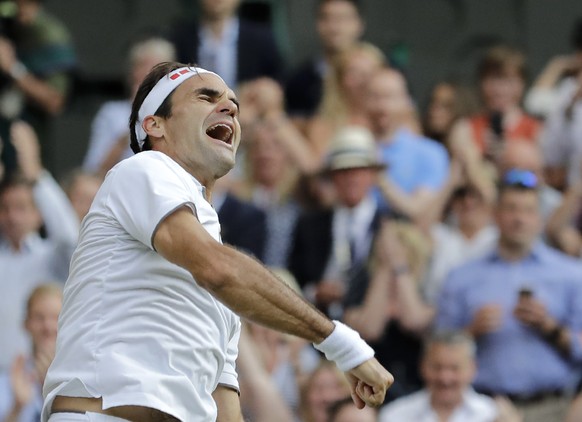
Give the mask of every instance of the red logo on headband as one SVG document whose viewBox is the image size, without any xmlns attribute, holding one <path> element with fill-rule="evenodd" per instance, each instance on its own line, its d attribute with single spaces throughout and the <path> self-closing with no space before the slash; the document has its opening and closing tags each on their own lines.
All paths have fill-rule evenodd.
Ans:
<svg viewBox="0 0 582 422">
<path fill-rule="evenodd" d="M 190 69 L 183 69 L 169 76 L 171 80 L 174 80 L 180 77 L 181 75 L 192 72 L 192 70 Z"/>
</svg>

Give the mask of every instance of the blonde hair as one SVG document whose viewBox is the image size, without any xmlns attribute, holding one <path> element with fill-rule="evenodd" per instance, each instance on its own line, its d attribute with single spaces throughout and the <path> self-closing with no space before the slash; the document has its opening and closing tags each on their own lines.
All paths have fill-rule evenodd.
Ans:
<svg viewBox="0 0 582 422">
<path fill-rule="evenodd" d="M 35 288 L 30 294 L 27 301 L 26 309 L 28 314 L 29 314 L 35 301 L 48 296 L 53 296 L 57 297 L 61 299 L 63 294 L 61 284 L 54 282 L 48 282 L 40 285 Z"/>
<path fill-rule="evenodd" d="M 144 57 L 153 56 L 159 58 L 159 62 L 174 61 L 176 56 L 176 50 L 172 43 L 165 39 L 160 37 L 153 37 L 137 43 L 131 48 L 128 55 L 129 57 L 129 61 L 132 65 L 142 58 Z"/>
<path fill-rule="evenodd" d="M 432 253 L 432 246 L 426 235 L 417 227 L 411 223 L 398 221 L 389 222 L 389 229 L 393 231 L 398 239 L 405 248 L 408 264 L 417 282 L 421 282 Z"/>
<path fill-rule="evenodd" d="M 364 42 L 358 42 L 355 46 L 338 55 L 332 63 L 332 67 L 326 76 L 324 80 L 323 94 L 319 109 L 319 114 L 325 119 L 333 122 L 335 126 L 339 126 L 343 124 L 347 118 L 348 106 L 342 86 L 342 80 L 345 74 L 346 67 L 350 59 L 356 55 L 363 54 L 369 57 L 377 64 L 378 68 L 384 66 L 386 62 L 386 58 L 383 52 L 377 47 L 370 43 Z"/>
</svg>

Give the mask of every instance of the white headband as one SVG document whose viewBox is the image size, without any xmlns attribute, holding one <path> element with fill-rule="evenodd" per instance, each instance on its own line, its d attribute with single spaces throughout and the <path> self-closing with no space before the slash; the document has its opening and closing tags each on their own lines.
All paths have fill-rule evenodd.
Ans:
<svg viewBox="0 0 582 422">
<path fill-rule="evenodd" d="M 146 117 L 154 114 L 168 96 L 181 84 L 192 76 L 205 73 L 215 75 L 221 79 L 220 76 L 215 73 L 205 69 L 197 67 L 183 67 L 177 69 L 162 77 L 147 95 L 139 109 L 138 118 L 134 129 L 139 147 L 142 148 L 147 135 L 142 125 Z"/>
</svg>

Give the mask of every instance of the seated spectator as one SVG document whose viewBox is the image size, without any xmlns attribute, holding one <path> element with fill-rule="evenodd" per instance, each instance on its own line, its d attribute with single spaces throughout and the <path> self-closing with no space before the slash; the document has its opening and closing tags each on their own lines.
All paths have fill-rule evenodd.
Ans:
<svg viewBox="0 0 582 422">
<path fill-rule="evenodd" d="M 526 422 L 563 420 L 570 401 L 569 392 L 582 359 L 582 286 L 580 282 L 582 267 L 580 263 L 550 248 L 538 239 L 542 224 L 539 209 L 539 192 L 532 172 L 509 172 L 502 181 L 494 214 L 499 233 L 499 239 L 495 250 L 481 258 L 463 265 L 452 271 L 445 282 L 438 306 L 437 327 L 443 329 L 464 329 L 476 338 L 478 370 L 475 386 L 478 391 L 492 395 L 506 395 L 524 414 Z"/>
<path fill-rule="evenodd" d="M 357 407 L 351 398 L 346 398 L 332 404 L 329 409 L 329 417 L 328 422 L 376 422 L 377 413 L 375 409 L 369 407 L 365 407 L 361 409 Z"/>
<path fill-rule="evenodd" d="M 540 211 L 543 223 L 545 223 L 553 212 L 561 203 L 562 197 L 561 193 L 549 185 L 545 182 L 544 167 L 545 169 L 543 153 L 538 146 L 528 142 L 516 140 L 505 145 L 501 151 L 497 159 L 496 165 L 499 178 L 503 178 L 510 170 L 515 169 L 523 170 L 531 172 L 535 174 L 537 180 L 540 199 Z"/>
<path fill-rule="evenodd" d="M 102 179 L 92 174 L 85 172 L 79 169 L 70 172 L 61 183 L 61 185 L 73 207 L 78 218 L 79 222 L 81 222 L 89 210 L 95 196 L 102 183 Z"/>
<path fill-rule="evenodd" d="M 441 81 L 434 86 L 430 93 L 428 105 L 422 121 L 423 127 L 423 133 L 429 138 L 437 141 L 448 147 L 450 132 L 453 126 L 459 119 L 468 117 L 477 111 L 476 99 L 469 88 L 457 82 L 449 81 Z"/>
<path fill-rule="evenodd" d="M 453 192 L 450 202 L 449 224 L 441 223 L 432 227 L 431 232 L 433 243 L 433 253 L 425 289 L 429 302 L 435 304 L 444 280 L 450 270 L 466 262 L 479 257 L 492 250 L 497 242 L 498 232 L 493 222 L 491 205 L 486 201 L 477 189 L 470 185 L 461 185 Z"/>
<path fill-rule="evenodd" d="M 212 0 L 200 0 L 199 21 L 185 21 L 176 26 L 171 37 L 176 48 L 178 61 L 184 63 L 195 63 L 204 68 L 215 72 L 221 76 L 229 87 L 236 88 L 240 83 L 264 76 L 278 80 L 282 80 L 284 75 L 284 64 L 272 30 L 260 24 L 242 19 L 237 16 L 237 10 L 241 0 L 216 1 Z"/>
<path fill-rule="evenodd" d="M 291 135 L 283 128 L 275 123 L 268 120 L 260 120 L 255 122 L 247 133 L 246 180 L 242 183 L 238 192 L 239 196 L 252 203 L 266 214 L 266 240 L 263 261 L 266 265 L 283 268 L 287 266 L 290 253 L 294 227 L 301 210 L 296 198 L 296 186 L 299 174 L 297 162 L 301 159 L 295 155 L 296 147 L 294 135 L 295 130 L 290 123 Z"/>
<path fill-rule="evenodd" d="M 422 286 L 430 255 L 430 246 L 425 236 L 415 227 L 409 223 L 388 221 L 383 224 L 374 246 L 373 257 L 370 270 L 357 272 L 350 280 L 344 303 L 345 308 L 344 321 L 361 334 L 375 350 L 377 359 L 394 375 L 395 381 L 387 394 L 386 400 L 390 401 L 419 389 L 421 385 L 418 369 L 421 347 L 420 338 L 431 324 L 435 313 L 434 307 L 427 304 L 423 298 Z"/>
<path fill-rule="evenodd" d="M 384 407 L 380 412 L 378 422 L 431 422 L 435 421 L 450 422 L 521 422 L 521 417 L 500 398 L 499 405 L 491 398 L 477 393 L 470 387 L 476 372 L 476 346 L 472 339 L 466 335 L 459 332 L 439 332 L 429 337 L 426 341 L 421 363 L 421 372 L 426 385 L 425 389 L 397 400 Z"/>
<path fill-rule="evenodd" d="M 53 150 L 51 127 L 53 117 L 60 114 L 63 110 L 72 85 L 72 74 L 77 62 L 69 31 L 59 19 L 48 12 L 42 0 L 16 0 L 16 12 L 11 25 L 5 25 L 3 35 L 0 39 L 0 71 L 9 81 L 6 88 L 0 95 L 0 116 L 6 120 L 23 119 L 33 126 L 43 146 L 43 161 L 48 164 L 53 164 L 48 159 Z"/>
<path fill-rule="evenodd" d="M 131 110 L 131 103 L 138 87 L 153 66 L 161 62 L 175 60 L 175 51 L 173 45 L 165 39 L 153 37 L 141 40 L 132 45 L 128 53 L 129 59 L 127 81 L 129 92 L 129 98 L 122 100 L 106 101 L 100 108 L 92 122 L 91 131 L 87 152 L 84 159 L 83 168 L 86 172 L 97 174 L 102 177 L 118 162 L 133 155 L 130 147 L 129 134 L 127 126 Z"/>
<path fill-rule="evenodd" d="M 323 160 L 328 149 L 330 140 L 337 130 L 346 125 L 357 125 L 372 128 L 365 108 L 367 99 L 366 92 L 366 85 L 370 77 L 387 62 L 383 53 L 374 45 L 364 42 L 358 42 L 352 47 L 336 56 L 332 63 L 330 68 L 325 77 L 323 95 L 317 114 L 308 122 L 306 135 L 313 154 L 319 158 L 319 163 Z"/>
<path fill-rule="evenodd" d="M 20 172 L 18 176 L 3 181 L 0 190 L 0 266 L 2 273 L 2 281 L 0 285 L 0 342 L 2 349 L 0 356 L 0 370 L 6 370 L 16 355 L 26 350 L 26 335 L 22 327 L 24 305 L 29 294 L 33 288 L 45 280 L 65 280 L 68 274 L 69 262 L 77 241 L 79 224 L 72 206 L 56 182 L 47 171 L 43 170 L 38 151 L 38 141 L 31 127 L 22 122 L 13 124 L 11 141 L 17 150 Z M 44 238 L 39 232 L 42 224 Z"/>
<path fill-rule="evenodd" d="M 267 421 L 272 420 L 273 412 L 264 411 L 267 407 L 273 410 L 278 402 L 284 410 L 277 417 L 286 415 L 287 411 L 297 417 L 299 410 L 299 391 L 301 386 L 320 363 L 320 355 L 311 345 L 299 338 L 287 335 L 259 325 L 246 321 L 241 337 L 241 344 L 246 341 L 250 346 L 244 345 L 242 353 L 245 363 L 244 374 L 241 373 L 242 393 L 247 383 L 251 384 L 252 389 L 249 394 L 243 393 L 243 406 L 249 405 L 249 416 L 251 420 L 257 420 L 261 417 L 258 413 L 265 415 Z M 259 405 L 265 401 L 265 397 L 257 397 L 257 388 L 262 373 L 269 378 L 269 383 L 274 391 L 268 394 L 275 393 L 278 397 L 273 397 L 273 403 Z M 273 272 L 295 291 L 300 294 L 300 288 L 290 273 L 282 269 L 272 268 Z M 256 371 L 251 371 L 251 358 L 261 368 Z M 241 349 L 239 345 L 239 361 L 241 354 Z M 246 355 L 253 353 L 252 358 Z M 268 381 L 263 381 L 266 385 Z"/>
<path fill-rule="evenodd" d="M 403 76 L 395 70 L 381 69 L 370 78 L 366 91 L 368 98 L 366 106 L 381 156 L 381 160 L 387 165 L 385 176 L 380 179 L 380 202 L 383 208 L 387 207 L 394 213 L 400 214 L 414 220 L 421 219 L 428 210 L 428 206 L 445 184 L 448 173 L 448 157 L 446 149 L 441 145 L 418 134 L 419 125 L 416 119 L 412 100 L 407 90 L 407 85 Z"/>
<path fill-rule="evenodd" d="M 46 373 L 54 355 L 56 342 L 57 322 L 62 303 L 62 296 L 61 285 L 46 283 L 40 285 L 33 290 L 28 299 L 24 324 L 32 346 L 30 352 L 18 355 L 14 360 L 9 371 L 0 372 L 0 422 L 39 422 L 43 402 L 42 389 Z"/>
<path fill-rule="evenodd" d="M 311 374 L 302 387 L 301 392 L 301 401 L 300 410 L 302 422 L 328 422 L 329 418 L 329 409 L 332 404 L 338 401 L 350 396 L 350 387 L 346 379 L 335 365 L 323 360 L 319 365 Z"/>
<path fill-rule="evenodd" d="M 287 109 L 291 117 L 295 120 L 299 127 L 303 128 L 308 119 L 315 114 L 320 103 L 323 91 L 323 80 L 328 73 L 336 56 L 352 47 L 364 32 L 364 23 L 359 0 L 317 0 L 316 27 L 319 43 L 322 51 L 316 56 L 310 58 L 291 73 L 285 87 L 285 94 Z"/>
<path fill-rule="evenodd" d="M 579 85 L 575 80 L 576 76 L 582 69 L 582 17 L 579 17 L 575 22 L 572 28 L 570 36 L 571 47 L 575 50 L 569 54 L 552 57 L 540 73 L 527 93 L 525 99 L 525 109 L 534 115 L 545 119 L 551 115 L 553 111 L 560 107 L 566 98 L 570 97 L 576 92 Z"/>
<path fill-rule="evenodd" d="M 539 134 L 540 124 L 537 120 L 527 115 L 520 106 L 526 80 L 525 58 L 522 53 L 512 48 L 504 46 L 497 46 L 488 50 L 480 62 L 478 69 L 478 83 L 483 105 L 483 112 L 458 122 L 452 130 L 450 141 L 450 149 L 453 155 L 457 154 L 459 150 L 469 146 L 476 149 L 486 159 L 494 161 L 504 143 L 516 140 L 524 140 L 536 144 Z"/>
<path fill-rule="evenodd" d="M 372 134 L 366 128 L 353 126 L 340 130 L 333 139 L 326 167 L 326 171 L 331 179 L 337 193 L 337 201 L 333 208 L 303 213 L 296 224 L 290 259 L 289 268 L 302 288 L 307 298 L 325 312 L 337 318 L 342 316 L 342 303 L 346 291 L 349 275 L 357 273 L 366 267 L 371 244 L 380 223 L 380 212 L 372 195 L 372 190 L 378 176 L 384 165 L 377 160 L 375 146 Z"/>
</svg>

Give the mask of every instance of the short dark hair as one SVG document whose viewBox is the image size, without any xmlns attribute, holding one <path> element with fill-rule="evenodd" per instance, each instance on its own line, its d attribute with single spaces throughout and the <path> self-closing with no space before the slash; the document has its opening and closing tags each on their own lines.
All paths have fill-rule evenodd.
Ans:
<svg viewBox="0 0 582 422">
<path fill-rule="evenodd" d="M 323 6 L 328 3 L 341 1 L 349 3 L 353 5 L 357 13 L 360 17 L 363 17 L 363 9 L 362 4 L 360 0 L 319 0 L 317 4 L 316 12 L 318 17 L 320 13 Z"/>
<path fill-rule="evenodd" d="M 0 181 L 0 196 L 3 196 L 5 192 L 12 188 L 23 187 L 32 190 L 34 183 L 24 177 L 19 173 L 15 173 Z"/>
<path fill-rule="evenodd" d="M 129 122 L 130 140 L 130 146 L 134 153 L 138 153 L 147 150 L 151 150 L 152 146 L 149 138 L 147 135 L 142 148 L 140 148 L 136 134 L 135 129 L 139 115 L 140 108 L 147 96 L 160 79 L 171 72 L 179 68 L 189 66 L 178 62 L 162 62 L 153 67 L 149 73 L 142 82 L 139 87 L 133 101 Z M 172 112 L 171 103 L 172 92 L 166 98 L 160 106 L 155 112 L 154 115 L 166 118 L 170 117 Z"/>
<path fill-rule="evenodd" d="M 515 71 L 524 82 L 527 78 L 526 59 L 524 54 L 516 48 L 505 45 L 497 45 L 487 50 L 481 60 L 478 66 L 478 77 L 479 81 L 491 76 L 497 76 L 506 74 L 510 71 Z"/>
</svg>

